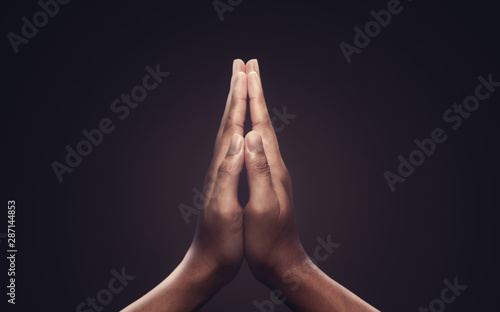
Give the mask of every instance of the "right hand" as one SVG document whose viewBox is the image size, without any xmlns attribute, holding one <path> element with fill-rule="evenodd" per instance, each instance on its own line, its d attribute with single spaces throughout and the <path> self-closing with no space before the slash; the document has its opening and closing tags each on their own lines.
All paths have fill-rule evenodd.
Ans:
<svg viewBox="0 0 500 312">
<path fill-rule="evenodd" d="M 248 173 L 249 195 L 249 201 L 244 210 L 244 225 L 245 257 L 253 274 L 259 281 L 269 285 L 273 283 L 272 279 L 292 267 L 300 264 L 308 258 L 300 242 L 295 221 L 291 178 L 281 156 L 278 143 L 265 102 L 257 60 L 251 60 L 246 65 L 246 70 L 248 86 L 249 106 L 252 124 L 252 131 L 245 136 L 245 165 Z"/>
</svg>

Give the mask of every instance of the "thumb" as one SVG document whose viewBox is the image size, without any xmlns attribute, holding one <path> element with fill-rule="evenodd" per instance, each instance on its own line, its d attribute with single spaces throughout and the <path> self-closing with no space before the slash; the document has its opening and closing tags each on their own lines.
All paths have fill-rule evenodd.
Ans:
<svg viewBox="0 0 500 312">
<path fill-rule="evenodd" d="M 213 192 L 211 196 L 212 201 L 227 203 L 233 201 L 238 202 L 237 194 L 240 175 L 244 163 L 243 144 L 243 137 L 238 134 L 234 134 L 231 139 L 228 150 L 225 157 L 221 163 L 218 169 Z"/>
<path fill-rule="evenodd" d="M 259 215 L 263 215 L 274 214 L 275 210 L 280 208 L 278 202 L 273 186 L 270 169 L 265 152 L 261 135 L 254 131 L 250 131 L 245 138 L 245 164 L 247 171 L 249 190 L 249 203 L 248 208 Z"/>
</svg>

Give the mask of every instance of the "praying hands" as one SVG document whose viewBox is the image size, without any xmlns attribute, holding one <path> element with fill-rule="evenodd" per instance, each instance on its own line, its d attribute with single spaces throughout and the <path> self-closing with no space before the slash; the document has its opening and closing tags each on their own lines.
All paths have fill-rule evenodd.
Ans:
<svg viewBox="0 0 500 312">
<path fill-rule="evenodd" d="M 198 310 L 223 287 L 231 282 L 237 274 L 244 259 L 257 280 L 272 289 L 279 289 L 287 306 L 295 311 L 331 312 L 350 311 L 378 311 L 322 272 L 308 257 L 301 244 L 295 223 L 292 184 L 291 178 L 281 156 L 277 138 L 268 113 L 261 82 L 258 60 L 251 60 L 246 64 L 239 59 L 233 62 L 233 72 L 229 94 L 215 144 L 214 154 L 205 179 L 203 191 L 204 203 L 198 222 L 194 239 L 183 260 L 169 276 L 151 291 L 122 311 L 127 312 L 150 311 L 191 311 Z M 238 199 L 238 186 L 241 172 L 245 166 L 247 172 L 249 191 L 249 202 L 242 208 Z M 251 118 L 252 130 L 245 135 L 244 130 L 247 102 Z"/>
</svg>

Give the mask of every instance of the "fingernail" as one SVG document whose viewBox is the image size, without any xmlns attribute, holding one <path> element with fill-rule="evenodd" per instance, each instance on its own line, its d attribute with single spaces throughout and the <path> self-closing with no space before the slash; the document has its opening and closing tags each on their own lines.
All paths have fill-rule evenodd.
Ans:
<svg viewBox="0 0 500 312">
<path fill-rule="evenodd" d="M 257 59 L 255 59 L 255 64 L 256 64 L 255 68 L 256 72 L 260 75 L 260 69 L 259 64 Z"/>
<path fill-rule="evenodd" d="M 259 153 L 264 151 L 263 143 L 262 140 L 261 136 L 257 133 L 250 134 L 247 141 L 248 150 L 253 153 Z"/>
<path fill-rule="evenodd" d="M 238 154 L 240 151 L 242 147 L 242 137 L 236 134 L 234 134 L 231 139 L 229 147 L 228 154 L 231 155 Z"/>
</svg>

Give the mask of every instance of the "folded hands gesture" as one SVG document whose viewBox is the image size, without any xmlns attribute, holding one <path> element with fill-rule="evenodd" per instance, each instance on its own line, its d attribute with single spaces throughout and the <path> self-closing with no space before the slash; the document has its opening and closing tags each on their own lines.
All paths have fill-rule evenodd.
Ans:
<svg viewBox="0 0 500 312">
<path fill-rule="evenodd" d="M 269 116 L 261 82 L 258 60 L 251 60 L 246 64 L 240 60 L 234 60 L 229 94 L 217 136 L 212 160 L 206 175 L 203 191 L 203 208 L 200 215 L 194 239 L 183 261 L 165 280 L 147 294 L 123 310 L 127 312 L 136 311 L 189 311 L 198 310 L 223 287 L 234 279 L 244 259 L 248 262 L 249 267 L 256 279 L 272 289 L 278 289 L 283 295 L 283 300 L 293 311 L 378 311 L 349 291 L 331 279 L 313 264 L 303 249 L 296 229 L 291 178 L 281 156 L 277 138 Z M 238 186 L 243 168 L 248 172 L 249 202 L 242 208 L 238 199 Z M 247 106 L 250 111 L 252 131 L 243 133 Z"/>
</svg>

